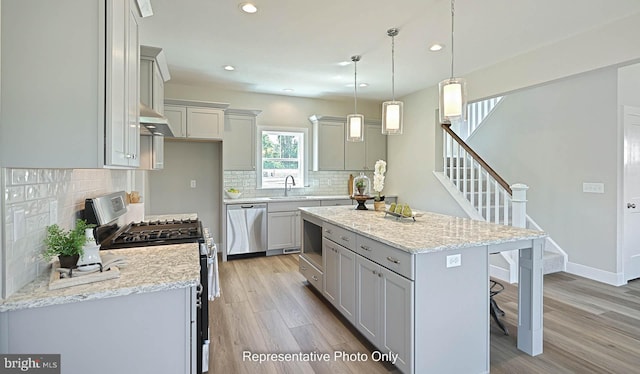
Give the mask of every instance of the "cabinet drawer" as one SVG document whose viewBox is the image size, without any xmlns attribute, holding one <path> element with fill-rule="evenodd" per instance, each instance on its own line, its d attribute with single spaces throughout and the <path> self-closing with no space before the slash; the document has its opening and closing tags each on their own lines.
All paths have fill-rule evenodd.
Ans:
<svg viewBox="0 0 640 374">
<path fill-rule="evenodd" d="M 332 199 L 330 200 L 322 200 L 321 203 L 322 206 L 330 206 L 347 205 L 351 205 L 353 200 L 349 199 Z"/>
<path fill-rule="evenodd" d="M 352 232 L 344 229 L 332 224 L 323 221 L 323 236 L 330 240 L 343 246 L 353 251 L 356 251 L 356 235 Z"/>
<path fill-rule="evenodd" d="M 311 285 L 315 287 L 318 291 L 322 292 L 323 277 L 323 273 L 314 266 L 309 263 L 303 256 L 299 256 L 299 270 L 302 275 L 306 278 Z"/>
<path fill-rule="evenodd" d="M 409 279 L 414 280 L 414 266 L 413 257 L 410 253 L 400 250 L 379 242 L 360 235 L 358 234 L 356 243 L 357 245 L 357 253 Z"/>
<path fill-rule="evenodd" d="M 321 205 L 319 201 L 290 201 L 286 202 L 268 202 L 268 212 L 272 212 L 298 211 L 298 207 L 312 207 Z"/>
</svg>

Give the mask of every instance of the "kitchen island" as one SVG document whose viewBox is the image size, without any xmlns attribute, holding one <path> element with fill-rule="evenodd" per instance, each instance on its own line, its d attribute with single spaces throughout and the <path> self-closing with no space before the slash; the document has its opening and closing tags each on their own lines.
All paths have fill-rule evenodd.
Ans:
<svg viewBox="0 0 640 374">
<path fill-rule="evenodd" d="M 125 257 L 127 264 L 120 271 L 119 278 L 49 291 L 49 271 L 8 298 L 0 306 L 0 353 L 33 354 L 51 353 L 61 355 L 62 373 L 114 373 L 118 372 L 189 373 L 195 371 L 195 339 L 191 338 L 195 334 L 196 288 L 200 282 L 199 247 L 197 243 L 122 249 L 101 252 Z"/>
<path fill-rule="evenodd" d="M 414 220 L 410 218 L 399 219 L 374 211 L 357 211 L 350 207 L 302 207 L 303 251 L 300 257 L 300 271 L 355 327 L 383 353 L 398 354 L 395 364 L 403 373 L 489 373 L 489 254 L 511 250 L 520 250 L 518 348 L 530 355 L 542 354 L 542 289 L 543 281 L 542 258 L 546 233 L 432 213 L 422 213 Z"/>
</svg>

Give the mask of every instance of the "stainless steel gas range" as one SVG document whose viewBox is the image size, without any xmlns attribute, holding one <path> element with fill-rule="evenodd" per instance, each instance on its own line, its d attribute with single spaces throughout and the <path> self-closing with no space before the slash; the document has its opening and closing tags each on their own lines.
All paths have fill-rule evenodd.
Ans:
<svg viewBox="0 0 640 374">
<path fill-rule="evenodd" d="M 202 223 L 197 219 L 162 220 L 143 222 L 131 222 L 120 227 L 116 221 L 127 212 L 125 201 L 126 192 L 122 191 L 94 198 L 86 199 L 84 215 L 86 221 L 91 224 L 95 224 L 94 237 L 103 250 L 137 247 L 143 248 L 149 246 L 191 243 L 199 243 L 200 253 L 200 284 L 198 288 L 196 305 L 198 307 L 196 325 L 197 334 L 196 338 L 196 373 L 200 374 L 208 371 L 209 344 L 209 312 L 208 303 L 210 268 L 213 262 L 212 257 L 216 255 L 215 246 L 206 229 L 202 229 Z"/>
</svg>

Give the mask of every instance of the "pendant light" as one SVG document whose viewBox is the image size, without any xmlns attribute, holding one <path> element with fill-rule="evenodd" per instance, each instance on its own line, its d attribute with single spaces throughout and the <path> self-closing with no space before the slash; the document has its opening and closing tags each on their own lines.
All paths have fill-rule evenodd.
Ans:
<svg viewBox="0 0 640 374">
<path fill-rule="evenodd" d="M 357 114 L 357 62 L 361 60 L 359 55 L 351 56 L 351 59 L 354 63 L 354 114 L 347 115 L 347 141 L 354 142 L 360 142 L 364 141 L 364 116 L 361 114 Z"/>
<path fill-rule="evenodd" d="M 466 81 L 461 78 L 454 78 L 454 0 L 451 0 L 451 74 L 450 78 L 444 80 L 439 83 L 439 112 L 440 122 L 446 124 L 450 124 L 457 121 L 465 121 L 467 117 Z"/>
<path fill-rule="evenodd" d="M 397 36 L 399 31 L 397 28 L 392 28 L 387 31 L 387 35 L 391 37 L 392 41 L 392 100 L 390 101 L 383 102 L 382 107 L 382 134 L 389 135 L 398 135 L 402 134 L 403 128 L 403 102 L 399 101 L 395 101 L 395 65 L 394 61 L 395 41 L 395 36 Z"/>
</svg>

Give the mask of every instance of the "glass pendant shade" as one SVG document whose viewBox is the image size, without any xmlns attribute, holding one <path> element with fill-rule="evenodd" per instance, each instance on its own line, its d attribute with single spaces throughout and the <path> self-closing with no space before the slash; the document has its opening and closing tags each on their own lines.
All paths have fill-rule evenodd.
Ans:
<svg viewBox="0 0 640 374">
<path fill-rule="evenodd" d="M 444 80 L 439 83 L 439 111 L 440 123 L 451 124 L 460 121 L 465 121 L 467 118 L 467 102 L 466 81 L 461 78 L 450 78 Z"/>
<path fill-rule="evenodd" d="M 397 101 L 388 101 L 382 103 L 382 133 L 386 135 L 401 135 L 403 131 L 403 102 Z"/>
<path fill-rule="evenodd" d="M 360 114 L 351 114 L 347 116 L 347 141 L 354 142 L 362 142 L 364 139 L 364 116 Z"/>
</svg>

